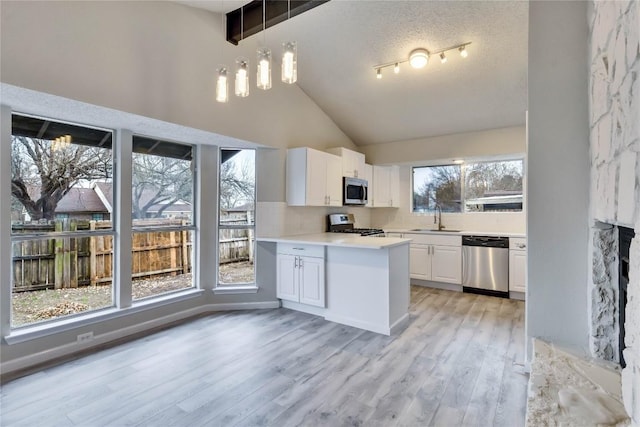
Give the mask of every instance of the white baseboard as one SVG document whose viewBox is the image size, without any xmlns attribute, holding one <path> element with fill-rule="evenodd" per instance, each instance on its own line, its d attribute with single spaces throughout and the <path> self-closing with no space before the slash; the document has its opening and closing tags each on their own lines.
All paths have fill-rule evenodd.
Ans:
<svg viewBox="0 0 640 427">
<path fill-rule="evenodd" d="M 409 313 L 405 313 L 402 317 L 392 324 L 390 330 L 390 334 L 393 335 L 400 332 L 406 328 L 408 326 L 410 317 L 409 318 Z"/>
<path fill-rule="evenodd" d="M 7 361 L 0 365 L 0 375 L 6 374 L 25 369 L 82 351 L 91 349 L 130 336 L 192 317 L 204 314 L 222 311 L 266 309 L 280 308 L 279 300 L 262 302 L 229 303 L 219 304 L 208 304 L 157 318 L 141 323 L 116 330 L 103 334 L 97 335 L 89 342 L 81 344 L 76 342 L 69 343 Z"/>
<path fill-rule="evenodd" d="M 391 330 L 388 326 L 366 322 L 365 322 L 345 316 L 335 315 L 329 312 L 324 315 L 326 320 L 362 329 L 378 333 L 389 336 L 391 334 Z"/>
<path fill-rule="evenodd" d="M 326 310 L 324 307 L 320 307 L 312 306 L 307 304 L 303 304 L 285 300 L 282 300 L 282 307 L 318 316 L 324 317 Z"/>
</svg>

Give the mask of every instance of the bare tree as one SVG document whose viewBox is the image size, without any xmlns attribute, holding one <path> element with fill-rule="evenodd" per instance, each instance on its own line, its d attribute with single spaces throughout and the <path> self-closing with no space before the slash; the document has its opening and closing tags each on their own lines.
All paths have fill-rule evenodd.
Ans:
<svg viewBox="0 0 640 427">
<path fill-rule="evenodd" d="M 229 209 L 238 206 L 238 205 L 254 198 L 255 185 L 250 163 L 245 161 L 238 165 L 234 160 L 229 160 L 221 165 L 220 174 L 220 200 L 222 209 Z"/>
<path fill-rule="evenodd" d="M 133 157 L 132 192 L 132 202 L 133 218 L 141 219 L 151 217 L 161 217 L 165 210 L 179 201 L 192 202 L 193 181 L 190 161 L 183 160 L 167 157 L 134 153 Z"/>
<path fill-rule="evenodd" d="M 453 212 L 461 212 L 461 168 L 456 165 L 454 166 L 444 166 L 430 167 L 431 177 L 430 182 L 424 182 L 419 186 L 418 191 L 414 193 L 414 206 L 419 206 L 426 210 L 430 210 L 435 209 L 435 204 L 439 205 L 442 211 Z"/>
<path fill-rule="evenodd" d="M 102 149 L 74 144 L 56 150 L 52 149 L 50 141 L 20 136 L 12 136 L 12 146 L 14 152 L 12 156 L 12 195 L 26 209 L 32 220 L 47 219 L 54 219 L 55 211 L 58 203 L 69 191 L 73 187 L 83 180 L 93 180 L 110 178 L 112 172 L 110 151 Z"/>
</svg>

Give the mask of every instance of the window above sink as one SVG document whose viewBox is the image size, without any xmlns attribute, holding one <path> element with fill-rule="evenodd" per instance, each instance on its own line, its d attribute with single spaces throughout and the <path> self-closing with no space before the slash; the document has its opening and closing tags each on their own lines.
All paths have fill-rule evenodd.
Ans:
<svg viewBox="0 0 640 427">
<path fill-rule="evenodd" d="M 521 212 L 523 205 L 523 159 L 518 159 L 475 162 L 460 164 L 446 164 L 434 166 L 412 167 L 412 212 L 417 213 L 434 212 L 438 206 L 444 212 L 450 213 L 461 212 Z"/>
</svg>

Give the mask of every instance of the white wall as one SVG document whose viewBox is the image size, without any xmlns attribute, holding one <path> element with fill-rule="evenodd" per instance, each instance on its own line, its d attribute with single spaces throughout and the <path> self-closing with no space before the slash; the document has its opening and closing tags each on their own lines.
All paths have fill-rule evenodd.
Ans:
<svg viewBox="0 0 640 427">
<path fill-rule="evenodd" d="M 232 96 L 228 104 L 214 102 L 215 69 L 225 62 L 231 69 L 237 56 L 255 57 L 256 36 L 243 41 L 237 48 L 224 40 L 220 15 L 166 1 L 103 1 L 79 2 L 51 1 L 2 2 L 0 9 L 0 47 L 2 54 L 0 77 L 2 82 L 89 103 L 274 147 L 287 147 L 293 144 L 316 146 L 344 145 L 353 148 L 353 143 L 297 85 L 285 85 L 275 78 L 272 90 L 262 91 L 252 86 L 250 96 L 243 99 Z"/>
<path fill-rule="evenodd" d="M 525 112 L 522 111 L 522 126 L 453 134 L 419 139 L 361 146 L 360 150 L 366 154 L 367 163 L 376 164 L 399 164 L 438 160 L 469 159 L 483 158 L 489 156 L 506 156 L 521 155 L 525 153 Z"/>
<path fill-rule="evenodd" d="M 543 2 L 530 2 L 529 41 L 529 77 L 528 194 L 527 230 L 528 248 L 527 337 L 537 337 L 587 353 L 588 348 L 587 296 L 588 246 L 589 148 L 587 48 L 588 35 L 587 16 L 587 3 L 567 1 Z"/>
</svg>

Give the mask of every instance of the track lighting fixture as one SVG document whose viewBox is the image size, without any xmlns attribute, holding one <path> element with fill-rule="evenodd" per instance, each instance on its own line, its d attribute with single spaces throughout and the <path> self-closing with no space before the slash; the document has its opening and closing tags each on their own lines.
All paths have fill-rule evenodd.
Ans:
<svg viewBox="0 0 640 427">
<path fill-rule="evenodd" d="M 376 65 L 373 67 L 376 72 L 377 79 L 382 79 L 382 69 L 393 66 L 394 73 L 397 74 L 400 72 L 400 64 L 407 62 L 415 69 L 423 68 L 428 64 L 429 58 L 433 55 L 438 55 L 442 64 L 446 63 L 448 59 L 445 52 L 457 49 L 462 57 L 465 58 L 469 55 L 466 47 L 472 43 L 470 41 L 465 43 L 452 46 L 432 52 L 424 48 L 416 48 L 410 52 L 408 59 L 390 62 Z"/>
<path fill-rule="evenodd" d="M 423 68 L 428 62 L 429 56 L 429 52 L 425 49 L 419 48 L 412 51 L 409 56 L 409 61 L 411 66 L 416 69 Z"/>
</svg>

